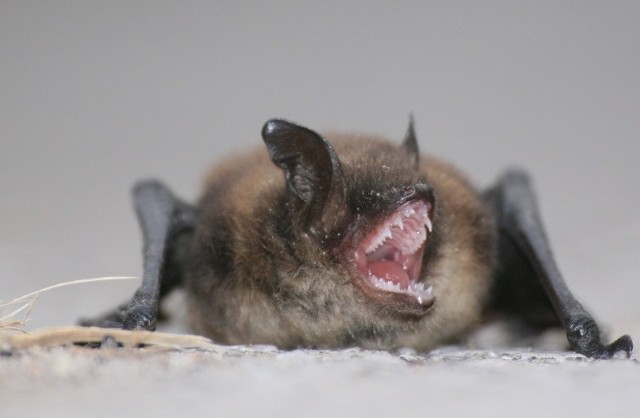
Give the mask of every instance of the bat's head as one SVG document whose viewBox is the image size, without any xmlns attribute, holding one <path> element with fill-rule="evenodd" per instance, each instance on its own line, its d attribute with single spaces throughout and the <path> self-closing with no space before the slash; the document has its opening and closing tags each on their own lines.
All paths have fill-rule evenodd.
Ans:
<svg viewBox="0 0 640 418">
<path fill-rule="evenodd" d="M 334 148 L 316 132 L 283 120 L 270 120 L 264 126 L 262 134 L 273 162 L 283 169 L 287 185 L 288 218 L 297 226 L 292 230 L 301 231 L 311 247 L 315 246 L 331 254 L 345 266 L 354 285 L 374 303 L 402 314 L 424 315 L 434 301 L 432 288 L 422 275 L 426 248 L 431 245 L 437 206 L 433 189 L 418 173 L 417 145 L 412 122 L 402 147 L 377 150 L 384 155 L 368 154 L 366 159 L 362 159 L 357 149 L 343 151 L 347 160 L 344 168 Z M 366 147 L 372 145 L 353 142 L 350 147 Z"/>
<path fill-rule="evenodd" d="M 442 163 L 434 161 L 430 170 L 420 166 L 425 163 L 420 157 L 412 121 L 402 144 L 396 144 L 369 137 L 334 142 L 335 147 L 314 131 L 283 120 L 275 119 L 265 123 L 262 134 L 271 159 L 284 173 L 286 186 L 281 205 L 284 215 L 279 230 L 289 234 L 296 260 L 301 269 L 307 268 L 314 281 L 342 277 L 347 286 L 333 293 L 355 291 L 359 296 L 352 299 L 336 297 L 332 302 L 326 295 L 322 306 L 340 304 L 367 305 L 368 311 L 358 306 L 342 306 L 339 311 L 345 315 L 361 312 L 374 312 L 385 319 L 375 318 L 386 330 L 399 323 L 401 328 L 412 327 L 430 315 L 432 309 L 454 312 L 465 304 L 477 311 L 478 299 L 487 292 L 481 289 L 463 289 L 469 277 L 451 277 L 456 274 L 469 276 L 467 269 L 477 267 L 477 275 L 486 276 L 489 270 L 489 251 L 480 247 L 488 244 L 489 222 L 476 195 L 455 171 L 448 172 Z M 313 273 L 313 265 L 329 270 L 325 275 Z M 485 277 L 476 280 L 480 286 L 486 286 Z M 464 190 L 451 190 L 458 182 Z M 452 225 L 451 220 L 457 216 L 459 224 Z M 448 320 L 440 316 L 433 321 Z M 450 306 L 440 309 L 441 303 Z M 314 285 L 304 285 L 306 290 Z"/>
</svg>

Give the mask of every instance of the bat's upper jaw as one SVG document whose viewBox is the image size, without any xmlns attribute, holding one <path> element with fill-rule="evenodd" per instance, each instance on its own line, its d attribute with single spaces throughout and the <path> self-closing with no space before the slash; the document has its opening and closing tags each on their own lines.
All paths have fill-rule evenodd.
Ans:
<svg viewBox="0 0 640 418">
<path fill-rule="evenodd" d="M 421 281 L 425 248 L 432 230 L 433 202 L 429 199 L 416 199 L 404 203 L 388 214 L 351 247 L 351 254 L 348 258 L 351 263 L 354 284 L 373 300 L 390 306 L 400 313 L 424 315 L 434 302 L 434 298 L 431 285 Z"/>
</svg>

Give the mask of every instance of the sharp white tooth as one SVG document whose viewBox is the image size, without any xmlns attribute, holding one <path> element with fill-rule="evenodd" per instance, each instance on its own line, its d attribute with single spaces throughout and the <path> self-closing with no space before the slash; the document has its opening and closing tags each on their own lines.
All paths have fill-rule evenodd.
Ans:
<svg viewBox="0 0 640 418">
<path fill-rule="evenodd" d="M 376 237 L 367 248 L 365 253 L 371 253 L 380 247 L 386 238 L 386 236 L 382 234 Z"/>
<path fill-rule="evenodd" d="M 430 234 L 431 233 L 433 228 L 431 219 L 428 216 L 425 223 Z"/>
<path fill-rule="evenodd" d="M 384 231 L 380 234 L 376 238 L 369 247 L 370 249 L 371 250 L 367 252 L 372 252 L 378 249 L 383 243 L 387 238 L 387 233 L 388 232 Z"/>
</svg>

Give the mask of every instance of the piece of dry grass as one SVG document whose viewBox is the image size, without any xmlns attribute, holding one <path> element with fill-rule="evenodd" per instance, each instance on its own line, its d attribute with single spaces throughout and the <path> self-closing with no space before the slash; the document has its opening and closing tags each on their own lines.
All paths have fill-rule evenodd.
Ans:
<svg viewBox="0 0 640 418">
<path fill-rule="evenodd" d="M 132 331 L 128 330 L 91 327 L 68 326 L 66 327 L 55 327 L 42 329 L 26 334 L 12 334 L 0 333 L 0 344 L 3 349 L 19 350 L 34 347 L 44 347 L 61 346 L 75 344 L 86 344 L 95 343 L 99 344 L 109 339 L 125 347 L 138 347 L 147 346 L 170 349 L 191 349 L 212 350 L 217 346 L 208 339 L 201 336 L 164 333 L 139 330 Z"/>
<path fill-rule="evenodd" d="M 90 327 L 68 326 L 46 328 L 28 333 L 25 328 L 38 297 L 44 292 L 63 287 L 81 284 L 110 281 L 141 279 L 137 277 L 102 277 L 100 278 L 82 279 L 56 284 L 19 297 L 5 303 L 0 303 L 0 310 L 14 309 L 0 317 L 0 347 L 4 350 L 24 349 L 37 346 L 42 347 L 61 346 L 75 344 L 100 344 L 109 340 L 125 347 L 133 347 L 148 346 L 157 348 L 178 349 L 189 349 L 193 348 L 211 350 L 216 346 L 210 340 L 201 336 L 153 332 L 140 330 L 131 331 L 127 330 Z"/>
<path fill-rule="evenodd" d="M 3 303 L 0 300 L 0 310 L 4 311 L 11 307 L 19 306 L 7 314 L 3 314 L 0 318 L 0 332 L 5 331 L 16 331 L 27 332 L 23 329 L 29 320 L 33 308 L 39 296 L 45 292 L 63 287 L 81 284 L 111 281 L 126 280 L 142 280 L 138 277 L 122 276 L 117 276 L 113 277 L 105 277 L 75 280 L 61 283 L 46 287 Z"/>
</svg>

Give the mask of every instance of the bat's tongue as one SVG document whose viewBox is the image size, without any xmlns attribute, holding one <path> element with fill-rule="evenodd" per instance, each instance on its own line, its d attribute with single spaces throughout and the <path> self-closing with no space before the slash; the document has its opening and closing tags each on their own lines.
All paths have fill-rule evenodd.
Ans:
<svg viewBox="0 0 640 418">
<path fill-rule="evenodd" d="M 389 282 L 394 285 L 398 285 L 401 289 L 406 290 L 409 286 L 411 282 L 417 280 L 421 269 L 421 262 L 424 252 L 424 244 L 413 252 L 409 254 L 404 254 L 397 248 L 397 244 L 393 238 L 373 253 L 367 255 L 367 262 L 366 266 L 368 275 Z"/>
<path fill-rule="evenodd" d="M 395 285 L 399 285 L 401 289 L 407 289 L 410 283 L 410 279 L 408 274 L 402 266 L 401 264 L 393 261 L 374 261 L 368 264 L 368 272 L 370 276 L 374 276 L 387 281 L 391 282 Z"/>
</svg>

